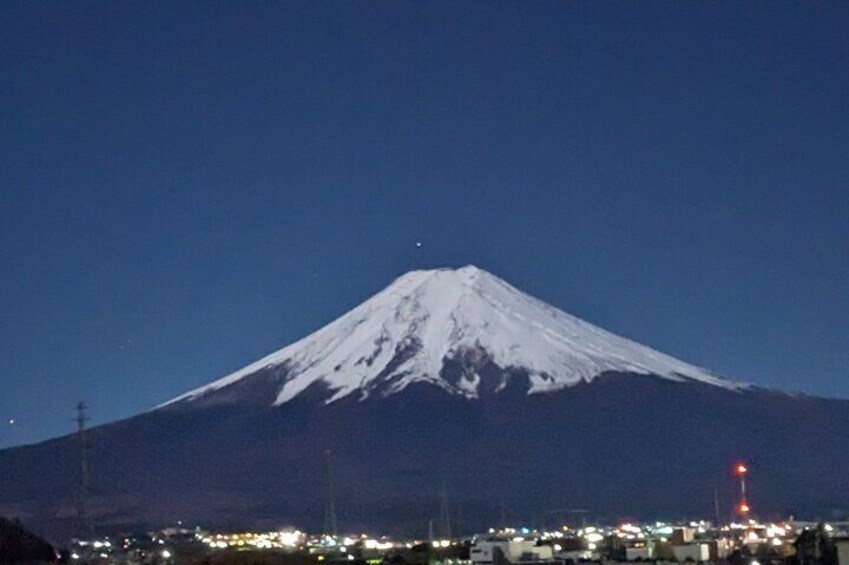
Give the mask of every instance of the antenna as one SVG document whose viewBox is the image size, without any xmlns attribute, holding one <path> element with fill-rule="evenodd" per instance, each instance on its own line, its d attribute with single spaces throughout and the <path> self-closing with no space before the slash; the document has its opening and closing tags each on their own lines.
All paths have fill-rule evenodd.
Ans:
<svg viewBox="0 0 849 565">
<path fill-rule="evenodd" d="M 326 495 L 324 525 L 324 534 L 335 536 L 338 534 L 338 527 L 335 506 L 335 500 L 333 480 L 332 454 L 331 450 L 325 450 L 326 476 Z"/>
<path fill-rule="evenodd" d="M 77 498 L 77 517 L 81 535 L 91 534 L 92 530 L 88 515 L 89 474 L 88 451 L 89 448 L 87 439 L 86 428 L 86 423 L 89 419 L 87 415 L 87 404 L 83 401 L 79 401 L 76 407 L 77 415 L 74 420 L 77 424 L 78 456 L 79 456 L 79 470 Z"/>
</svg>

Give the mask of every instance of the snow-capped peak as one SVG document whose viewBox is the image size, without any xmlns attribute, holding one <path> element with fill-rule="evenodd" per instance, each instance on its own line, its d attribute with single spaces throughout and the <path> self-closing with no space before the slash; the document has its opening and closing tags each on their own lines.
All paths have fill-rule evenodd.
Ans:
<svg viewBox="0 0 849 565">
<path fill-rule="evenodd" d="M 274 367 L 285 367 L 274 404 L 286 403 L 316 383 L 324 384 L 330 392 L 327 403 L 357 393 L 361 399 L 372 393 L 392 394 L 415 382 L 428 382 L 452 392 L 476 399 L 482 392 L 482 375 L 475 369 L 481 364 L 467 363 L 460 378 L 445 379 L 445 361 L 468 358 L 469 351 L 506 372 L 520 372 L 527 377 L 529 394 L 551 391 L 588 381 L 605 372 L 649 374 L 678 381 L 692 380 L 735 390 L 747 386 L 726 379 L 596 327 L 528 295 L 487 272 L 471 265 L 462 268 L 412 271 L 396 279 L 390 286 L 314 333 L 223 378 L 181 396 L 166 404 L 198 398 Z M 506 385 L 506 381 L 495 386 L 495 393 Z"/>
</svg>

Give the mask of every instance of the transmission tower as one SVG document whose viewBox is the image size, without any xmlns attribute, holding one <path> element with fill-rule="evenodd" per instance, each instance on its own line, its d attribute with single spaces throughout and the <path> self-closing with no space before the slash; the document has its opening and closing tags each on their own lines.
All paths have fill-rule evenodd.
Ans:
<svg viewBox="0 0 849 565">
<path fill-rule="evenodd" d="M 92 530 L 88 514 L 89 476 L 88 447 L 86 428 L 86 424 L 89 419 L 87 415 L 87 406 L 84 401 L 80 401 L 76 406 L 77 414 L 74 420 L 77 424 L 77 433 L 79 464 L 79 473 L 77 489 L 77 511 L 78 525 L 81 535 L 90 535 Z"/>
<path fill-rule="evenodd" d="M 326 475 L 326 493 L 324 523 L 324 534 L 335 536 L 338 534 L 338 526 L 335 505 L 335 498 L 333 476 L 332 453 L 329 449 L 325 453 Z"/>
<path fill-rule="evenodd" d="M 441 534 L 450 539 L 452 536 L 452 531 L 450 513 L 450 508 L 447 488 L 443 483 L 440 493 L 440 518 L 439 522 L 440 524 Z"/>
</svg>

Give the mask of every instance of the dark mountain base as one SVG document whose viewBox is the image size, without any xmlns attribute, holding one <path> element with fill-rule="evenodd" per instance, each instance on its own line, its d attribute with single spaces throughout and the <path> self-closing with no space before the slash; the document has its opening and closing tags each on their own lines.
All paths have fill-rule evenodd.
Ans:
<svg viewBox="0 0 849 565">
<path fill-rule="evenodd" d="M 27 531 L 21 523 L 0 518 L 0 563 L 7 564 L 39 564 L 54 563 L 58 560 L 54 549 L 48 543 Z"/>
<path fill-rule="evenodd" d="M 653 377 L 612 374 L 561 392 L 529 396 L 510 390 L 472 402 L 430 386 L 412 386 L 399 395 L 360 402 L 349 398 L 327 406 L 299 398 L 279 408 L 179 405 L 89 431 L 92 476 L 90 509 L 98 530 L 129 530 L 177 523 L 218 528 L 275 528 L 288 525 L 319 531 L 324 516 L 325 452 L 331 450 L 340 529 L 424 535 L 430 519 L 438 520 L 441 490 L 449 494 L 454 533 L 470 533 L 496 524 L 504 511 L 509 522 L 541 526 L 575 518 L 574 509 L 583 509 L 597 519 L 713 517 L 715 488 L 724 518 L 730 515 L 735 499 L 731 465 L 741 458 L 752 462 L 750 497 L 757 513 L 768 516 L 828 517 L 849 507 L 849 486 L 842 471 L 849 459 L 849 402 L 787 395 L 755 389 L 739 393 L 696 383 L 678 383 Z M 73 435 L 41 444 L 0 451 L 0 514 L 19 517 L 55 540 L 74 532 L 78 449 Z"/>
</svg>

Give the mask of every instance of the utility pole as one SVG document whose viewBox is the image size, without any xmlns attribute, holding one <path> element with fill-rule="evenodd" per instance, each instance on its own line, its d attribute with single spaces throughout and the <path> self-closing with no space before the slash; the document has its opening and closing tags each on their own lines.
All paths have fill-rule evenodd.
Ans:
<svg viewBox="0 0 849 565">
<path fill-rule="evenodd" d="M 720 508 L 719 503 L 718 490 L 716 484 L 714 486 L 714 515 L 715 521 L 714 528 L 719 529 L 721 525 L 720 522 Z"/>
<path fill-rule="evenodd" d="M 338 534 L 338 526 L 335 505 L 335 499 L 333 479 L 332 452 L 329 450 L 325 450 L 326 476 L 326 496 L 325 505 L 324 528 L 324 534 L 335 536 Z"/>
<path fill-rule="evenodd" d="M 86 430 L 86 423 L 89 419 L 87 415 L 87 404 L 83 401 L 79 401 L 76 407 L 77 411 L 77 416 L 73 419 L 77 424 L 77 432 L 79 463 L 79 470 L 77 500 L 77 511 L 78 525 L 81 535 L 91 535 L 91 529 L 88 514 L 89 474 L 88 451 L 88 446 Z"/>
</svg>

